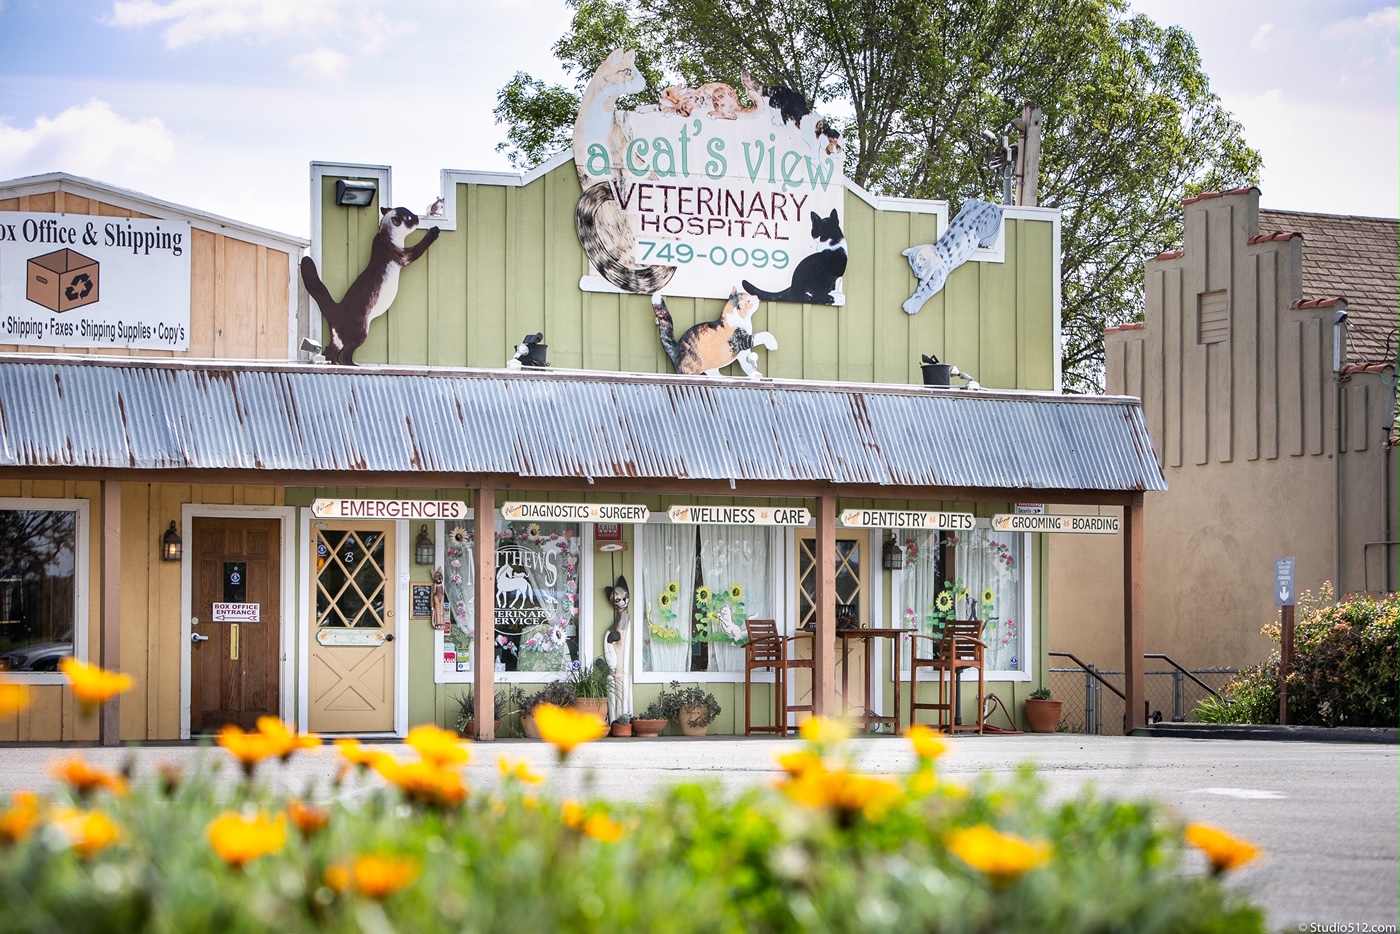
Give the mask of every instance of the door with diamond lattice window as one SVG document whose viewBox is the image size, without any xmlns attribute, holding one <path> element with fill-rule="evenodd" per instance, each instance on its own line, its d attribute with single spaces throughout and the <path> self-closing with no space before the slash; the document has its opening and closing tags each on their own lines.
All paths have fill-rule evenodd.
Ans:
<svg viewBox="0 0 1400 934">
<path fill-rule="evenodd" d="M 394 604 L 394 526 L 369 523 L 317 522 L 312 525 L 312 575 L 314 582 L 315 618 L 308 652 L 309 672 L 308 728 L 313 732 L 348 733 L 391 732 L 394 728 L 395 699 Z"/>
<path fill-rule="evenodd" d="M 836 613 L 838 629 L 872 627 L 873 614 L 868 596 L 868 575 L 880 572 L 869 565 L 869 536 L 866 531 L 838 528 L 835 543 L 835 567 Z M 796 537 L 797 607 L 797 626 L 801 629 L 815 627 L 818 578 L 816 560 L 816 543 L 814 530 L 799 530 Z M 842 700 L 851 707 L 863 707 L 867 703 L 858 673 L 864 671 L 864 644 L 857 639 L 847 646 L 839 638 L 836 643 L 838 677 L 844 675 L 849 695 Z M 810 694 L 799 687 L 791 703 L 807 703 Z M 800 651 L 810 651 L 810 640 L 799 640 Z"/>
</svg>

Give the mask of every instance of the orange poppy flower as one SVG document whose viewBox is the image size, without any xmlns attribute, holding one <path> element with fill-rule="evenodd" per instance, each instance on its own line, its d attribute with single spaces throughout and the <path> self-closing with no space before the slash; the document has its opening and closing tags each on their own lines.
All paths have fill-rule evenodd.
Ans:
<svg viewBox="0 0 1400 934">
<path fill-rule="evenodd" d="M 543 775 L 532 770 L 528 762 L 522 761 L 511 763 L 505 756 L 501 756 L 498 761 L 499 768 L 503 776 L 507 779 L 512 779 L 528 785 L 537 785 L 542 783 L 545 779 Z"/>
<path fill-rule="evenodd" d="M 380 901 L 408 886 L 417 877 L 419 870 L 415 861 L 407 858 L 398 859 L 370 854 L 359 857 L 354 864 L 352 872 L 355 888 L 366 897 Z"/>
<path fill-rule="evenodd" d="M 1242 866 L 1255 859 L 1259 853 L 1259 849 L 1251 843 L 1234 837 L 1219 828 L 1201 823 L 1192 823 L 1185 828 L 1184 835 L 1188 842 L 1202 851 L 1210 861 L 1213 873 L 1218 875 Z"/>
<path fill-rule="evenodd" d="M 423 761 L 439 766 L 457 765 L 468 761 L 470 754 L 467 742 L 459 738 L 456 733 L 442 729 L 432 724 L 423 724 L 410 730 L 406 738 L 406 743 L 418 752 Z"/>
<path fill-rule="evenodd" d="M 68 840 L 70 846 L 80 858 L 86 860 L 119 841 L 121 836 L 119 827 L 102 811 L 86 811 L 75 808 L 58 808 L 51 814 L 50 821 Z"/>
<path fill-rule="evenodd" d="M 251 778 L 254 770 L 259 762 L 274 755 L 274 748 L 265 735 L 260 732 L 246 732 L 236 725 L 229 724 L 219 730 L 216 742 L 238 760 L 247 778 Z"/>
<path fill-rule="evenodd" d="M 12 793 L 11 806 L 0 814 L 0 840 L 11 843 L 20 841 L 29 835 L 41 822 L 37 796 L 33 791 L 22 790 Z"/>
<path fill-rule="evenodd" d="M 58 667 L 68 680 L 75 698 L 84 712 L 88 714 L 113 697 L 131 689 L 133 682 L 131 676 L 117 672 L 106 671 L 98 666 L 88 664 L 71 657 L 60 659 Z"/>
<path fill-rule="evenodd" d="M 211 845 L 217 854 L 233 868 L 239 869 L 254 859 L 278 852 L 284 847 L 286 841 L 285 816 L 280 814 L 276 819 L 270 819 L 265 812 L 259 812 L 254 818 L 246 818 L 234 812 L 225 812 L 209 824 L 206 832 Z"/>
<path fill-rule="evenodd" d="M 607 734 L 609 728 L 596 717 L 567 708 L 563 708 L 550 704 L 540 704 L 534 710 L 533 715 L 541 738 L 555 746 L 562 758 L 567 756 L 573 749 L 582 744 L 596 740 Z"/>
<path fill-rule="evenodd" d="M 31 702 L 30 690 L 27 685 L 0 678 L 0 717 L 6 717 L 11 716 L 27 708 Z"/>
<path fill-rule="evenodd" d="M 305 802 L 293 800 L 288 803 L 286 809 L 287 813 L 303 838 L 308 840 L 326 827 L 330 819 L 330 813 L 328 809 Z"/>
<path fill-rule="evenodd" d="M 1013 834 L 1002 834 L 984 823 L 972 827 L 956 830 L 949 834 L 946 843 L 949 850 L 963 862 L 986 875 L 995 886 L 1002 887 L 1008 885 L 1026 872 L 1045 863 L 1050 858 L 1051 848 L 1048 843 L 1027 841 Z"/>
<path fill-rule="evenodd" d="M 919 724 L 911 727 L 907 735 L 913 747 L 915 753 L 922 761 L 929 762 L 943 755 L 949 749 L 948 745 L 941 737 L 939 732 L 923 724 Z"/>
<path fill-rule="evenodd" d="M 315 748 L 321 745 L 320 737 L 309 734 L 300 734 L 289 728 L 279 717 L 265 716 L 257 719 L 257 729 L 266 739 L 271 755 L 279 758 L 285 762 L 298 750 Z"/>
<path fill-rule="evenodd" d="M 126 794 L 127 782 L 120 775 L 90 766 L 80 755 L 74 755 L 68 758 L 55 763 L 50 768 L 51 774 L 69 784 L 80 798 L 86 798 L 96 790 L 104 789 L 115 795 Z"/>
</svg>

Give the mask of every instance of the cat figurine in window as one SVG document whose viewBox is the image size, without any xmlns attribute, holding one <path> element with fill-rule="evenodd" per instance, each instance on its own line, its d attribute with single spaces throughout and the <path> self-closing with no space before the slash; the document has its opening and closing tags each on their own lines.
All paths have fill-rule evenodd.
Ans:
<svg viewBox="0 0 1400 934">
<path fill-rule="evenodd" d="M 621 153 L 628 143 L 625 124 L 614 116 L 614 105 L 620 97 L 640 92 L 646 88 L 646 78 L 635 65 L 635 51 L 619 49 L 610 54 L 593 75 L 582 96 L 574 131 L 574 157 L 582 192 L 575 210 L 576 232 L 585 255 L 599 275 L 621 290 L 633 293 L 653 293 L 663 288 L 676 272 L 676 266 L 638 265 L 636 261 L 636 237 L 629 222 L 617 202 L 612 182 L 625 184 L 620 164 L 610 176 L 594 177 L 585 171 L 590 141 L 606 139 L 609 151 Z"/>
<path fill-rule="evenodd" d="M 604 643 L 604 659 L 613 673 L 612 684 L 609 694 L 609 718 L 614 719 L 621 714 L 631 715 L 633 711 L 633 694 L 630 673 L 630 589 L 625 576 L 618 576 L 615 586 L 604 586 L 604 595 L 614 611 L 614 622 L 606 631 Z"/>
<path fill-rule="evenodd" d="M 822 304 L 835 304 L 835 292 L 838 282 L 844 274 L 847 263 L 847 248 L 837 212 L 834 207 L 826 218 L 811 211 L 812 236 L 822 247 L 806 256 L 794 267 L 791 283 L 786 289 L 774 292 L 761 289 L 747 280 L 742 281 L 744 289 L 764 301 Z"/>
<path fill-rule="evenodd" d="M 964 202 L 960 211 L 935 243 L 919 245 L 902 251 L 919 283 L 910 298 L 903 303 L 903 310 L 910 315 L 917 313 L 925 302 L 942 288 L 951 272 L 971 258 L 979 247 L 989 247 L 995 243 L 1002 224 L 1003 212 L 999 205 L 970 197 Z"/>
<path fill-rule="evenodd" d="M 386 312 L 396 297 L 401 269 L 422 256 L 441 234 L 437 226 L 430 228 L 422 239 L 412 247 L 405 247 L 406 238 L 419 224 L 419 217 L 405 208 L 381 208 L 381 222 L 373 240 L 369 262 L 346 291 L 341 301 L 334 301 L 320 278 L 314 261 L 308 256 L 301 260 L 302 277 L 310 297 L 315 301 L 331 330 L 331 342 L 325 351 L 329 362 L 354 366 L 353 353 L 366 341 L 371 321 Z"/>
<path fill-rule="evenodd" d="M 736 361 L 750 378 L 761 378 L 755 344 L 774 352 L 777 348 L 776 338 L 769 332 L 753 333 L 752 318 L 759 305 L 758 299 L 753 295 L 733 289 L 719 320 L 699 323 L 689 329 L 677 340 L 674 335 L 674 323 L 663 297 L 658 293 L 651 299 L 662 346 L 679 374 L 688 375 L 705 374 L 718 377 L 720 369 Z"/>
</svg>

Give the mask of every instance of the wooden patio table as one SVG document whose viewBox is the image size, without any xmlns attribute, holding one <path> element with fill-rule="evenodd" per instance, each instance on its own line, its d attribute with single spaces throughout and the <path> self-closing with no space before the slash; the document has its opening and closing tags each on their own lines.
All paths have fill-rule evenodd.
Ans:
<svg viewBox="0 0 1400 934">
<path fill-rule="evenodd" d="M 895 735 L 902 735 L 900 686 L 901 682 L 902 645 L 905 636 L 916 631 L 912 628 L 854 628 L 850 629 L 838 629 L 836 635 L 842 640 L 842 713 L 844 718 L 848 710 L 849 666 L 848 660 L 849 644 L 852 639 L 859 639 L 865 643 L 864 663 L 865 707 L 864 723 L 867 730 L 871 722 L 893 722 Z M 871 681 L 871 661 L 873 642 L 880 639 L 893 639 L 893 667 L 894 703 L 892 716 L 878 716 L 871 713 L 872 686 Z"/>
</svg>

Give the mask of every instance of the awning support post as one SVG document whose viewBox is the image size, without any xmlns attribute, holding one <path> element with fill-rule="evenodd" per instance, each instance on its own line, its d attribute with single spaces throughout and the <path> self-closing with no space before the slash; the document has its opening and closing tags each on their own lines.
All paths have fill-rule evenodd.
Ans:
<svg viewBox="0 0 1400 934">
<path fill-rule="evenodd" d="M 475 491 L 474 536 L 474 569 L 475 573 L 474 618 L 472 656 L 474 688 L 474 709 L 475 739 L 482 741 L 495 741 L 494 710 L 494 674 L 495 522 L 495 488 L 483 485 Z"/>
<path fill-rule="evenodd" d="M 836 497 L 828 493 L 817 496 L 815 545 L 816 599 L 813 687 L 814 714 L 818 716 L 835 716 L 837 712 L 835 681 L 836 625 L 835 621 L 836 599 Z"/>
<path fill-rule="evenodd" d="M 1125 672 L 1125 732 L 1145 728 L 1147 724 L 1145 702 L 1143 564 L 1144 521 L 1143 493 L 1133 493 L 1130 503 L 1124 509 L 1123 543 L 1124 547 L 1124 650 Z"/>
</svg>

